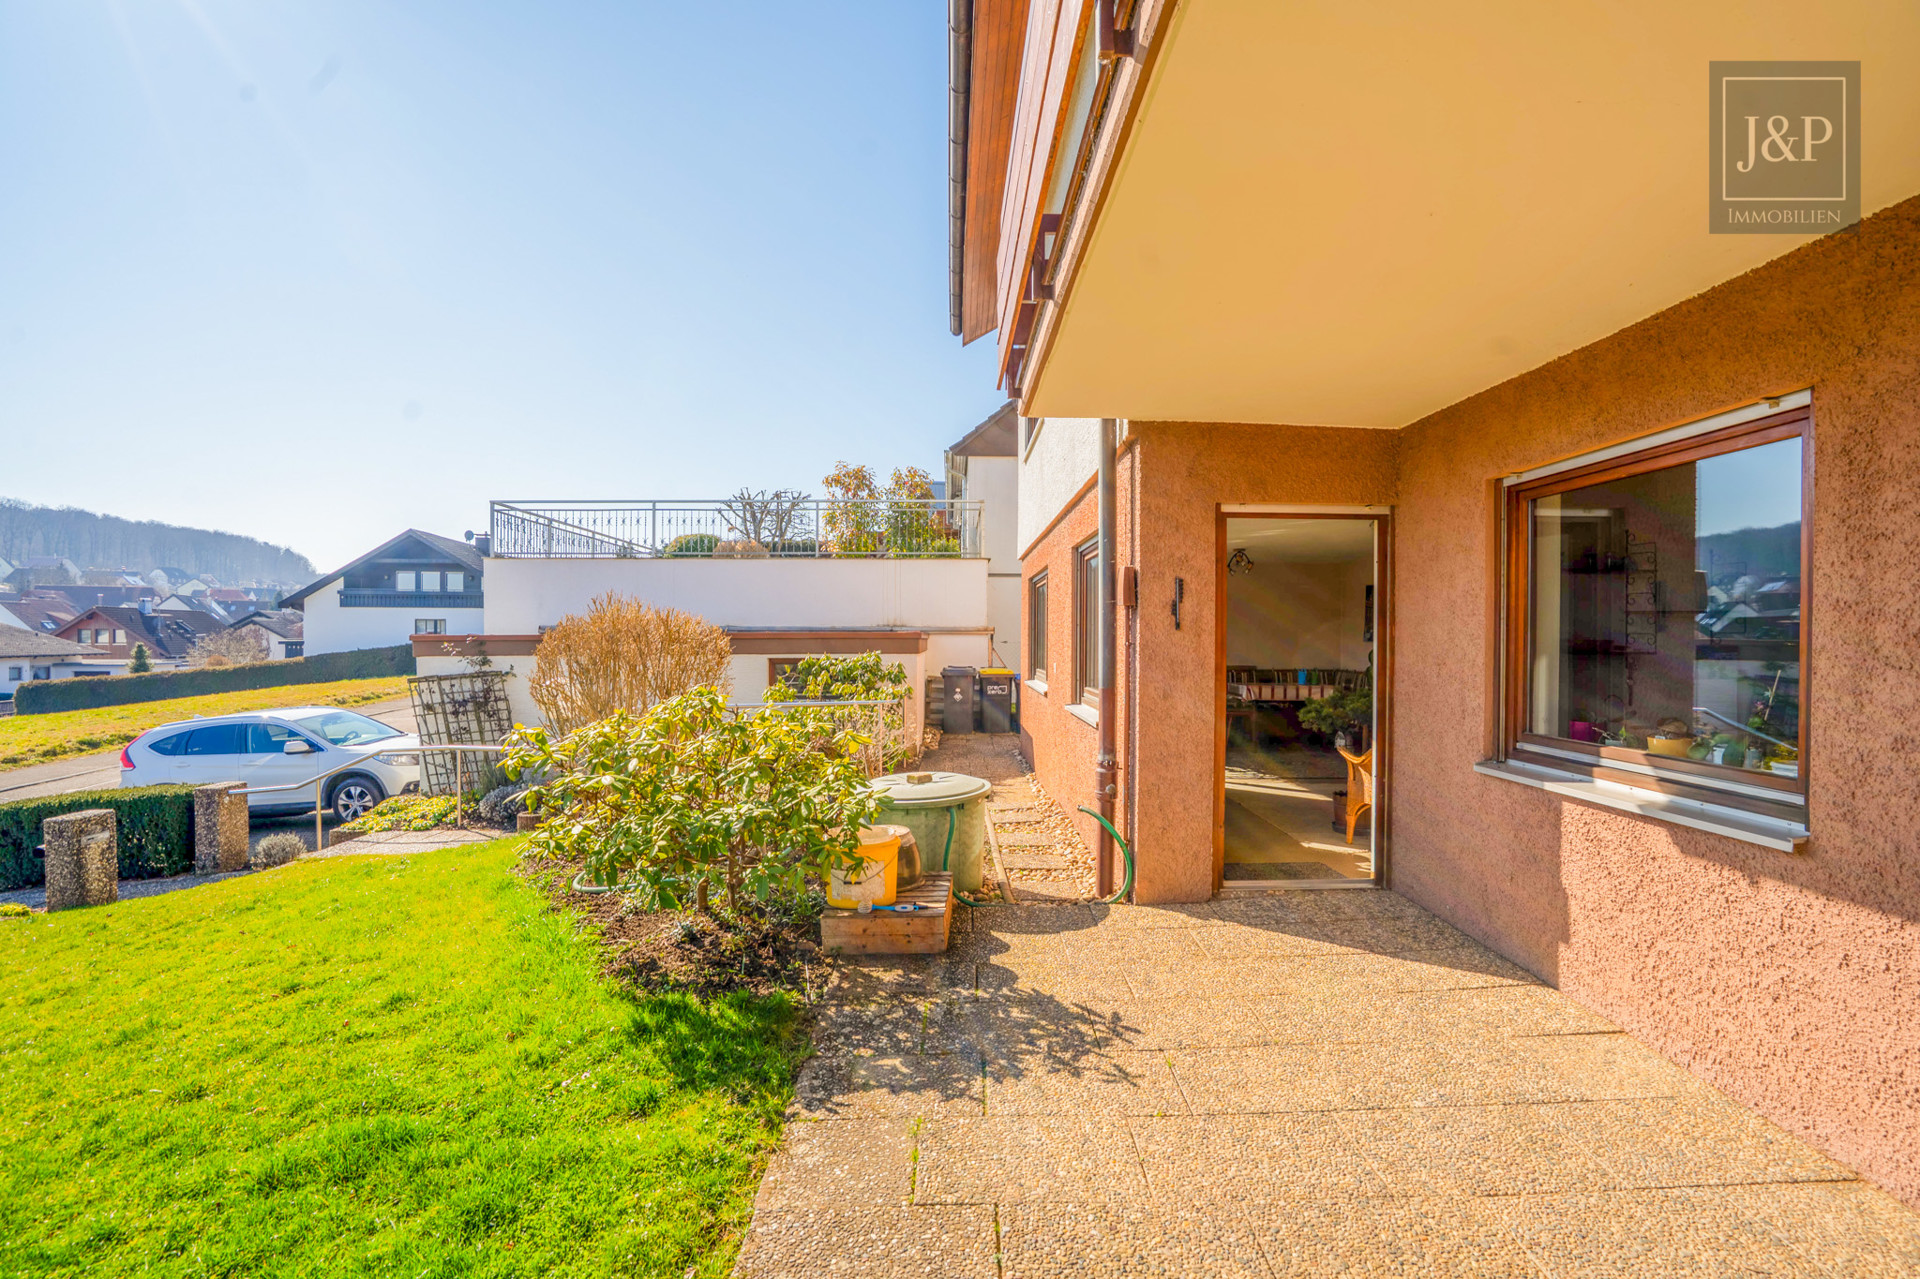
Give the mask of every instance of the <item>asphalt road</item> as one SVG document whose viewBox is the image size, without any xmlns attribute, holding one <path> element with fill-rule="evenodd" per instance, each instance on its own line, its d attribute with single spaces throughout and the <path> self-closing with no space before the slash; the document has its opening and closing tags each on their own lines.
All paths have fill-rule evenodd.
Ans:
<svg viewBox="0 0 1920 1279">
<path fill-rule="evenodd" d="M 76 757 L 0 772 L 0 802 L 58 794 L 80 790 L 117 788 L 119 781 L 119 753 L 117 749 L 106 753 Z M 406 698 L 352 708 L 405 732 L 414 732 L 416 725 L 410 702 Z M 311 839 L 311 820 L 310 816 L 305 820 L 307 834 Z M 288 705 L 300 705 L 298 701 L 290 700 Z"/>
</svg>

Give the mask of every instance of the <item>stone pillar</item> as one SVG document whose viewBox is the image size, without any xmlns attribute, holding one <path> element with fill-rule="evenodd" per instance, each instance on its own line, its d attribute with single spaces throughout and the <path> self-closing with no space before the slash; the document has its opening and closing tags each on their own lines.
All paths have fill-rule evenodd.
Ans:
<svg viewBox="0 0 1920 1279">
<path fill-rule="evenodd" d="M 245 795 L 231 793 L 244 787 L 244 782 L 232 781 L 197 786 L 194 791 L 194 873 L 203 875 L 243 869 L 248 864 L 249 844 L 248 804 Z"/>
<path fill-rule="evenodd" d="M 88 809 L 47 818 L 43 824 L 43 839 L 46 851 L 45 872 L 48 911 L 112 903 L 118 900 L 117 818 L 113 809 Z"/>
</svg>

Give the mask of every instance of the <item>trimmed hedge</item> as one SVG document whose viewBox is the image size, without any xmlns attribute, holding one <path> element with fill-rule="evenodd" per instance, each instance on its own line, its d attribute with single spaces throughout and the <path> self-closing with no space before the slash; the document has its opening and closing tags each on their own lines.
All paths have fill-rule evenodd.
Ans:
<svg viewBox="0 0 1920 1279">
<path fill-rule="evenodd" d="M 417 674 L 411 644 L 233 666 L 205 668 L 124 676 L 80 678 L 30 682 L 19 687 L 14 700 L 16 714 L 40 714 L 293 685 Z"/>
<path fill-rule="evenodd" d="M 148 878 L 185 873 L 193 864 L 193 785 L 162 785 L 147 787 L 85 791 L 0 803 L 0 891 L 25 887 L 44 882 L 44 863 L 33 855 L 33 849 L 42 842 L 42 824 L 47 818 L 85 809 L 108 808 L 116 812 L 120 878 Z"/>
</svg>

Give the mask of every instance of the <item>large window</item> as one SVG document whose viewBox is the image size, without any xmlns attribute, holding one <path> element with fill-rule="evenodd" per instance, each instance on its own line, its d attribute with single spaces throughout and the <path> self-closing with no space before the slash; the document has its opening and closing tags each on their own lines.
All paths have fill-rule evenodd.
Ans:
<svg viewBox="0 0 1920 1279">
<path fill-rule="evenodd" d="M 1587 764 L 1598 774 L 1721 799 L 1796 802 L 1804 790 L 1806 740 L 1802 674 L 1807 635 L 1802 600 L 1807 411 L 1796 410 L 1554 474 L 1509 489 L 1509 747 L 1518 755 Z"/>
<path fill-rule="evenodd" d="M 1046 683 L 1048 659 L 1047 639 L 1048 625 L 1048 576 L 1044 571 L 1031 578 L 1029 585 L 1028 649 L 1031 678 L 1042 683 Z"/>
<path fill-rule="evenodd" d="M 1096 688 L 1098 679 L 1099 573 L 1098 539 L 1083 545 L 1076 550 L 1077 577 L 1074 637 L 1074 696 L 1076 700 L 1085 700 L 1087 693 Z"/>
</svg>

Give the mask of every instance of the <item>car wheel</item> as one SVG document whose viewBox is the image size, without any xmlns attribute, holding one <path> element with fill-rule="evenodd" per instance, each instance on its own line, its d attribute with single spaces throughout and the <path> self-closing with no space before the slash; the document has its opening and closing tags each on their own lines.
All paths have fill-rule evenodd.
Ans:
<svg viewBox="0 0 1920 1279">
<path fill-rule="evenodd" d="M 354 820 L 373 808 L 386 798 L 382 788 L 371 779 L 360 776 L 350 776 L 337 784 L 332 792 L 329 803 L 334 815 L 342 822 Z"/>
</svg>

